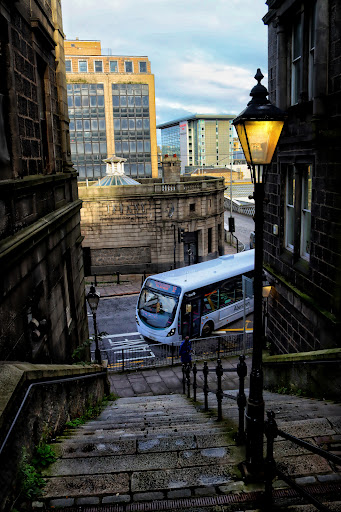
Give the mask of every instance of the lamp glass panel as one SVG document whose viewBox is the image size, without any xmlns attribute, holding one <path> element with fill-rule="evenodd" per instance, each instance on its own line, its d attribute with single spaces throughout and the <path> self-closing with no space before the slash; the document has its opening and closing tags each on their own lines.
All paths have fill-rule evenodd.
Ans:
<svg viewBox="0 0 341 512">
<path fill-rule="evenodd" d="M 246 131 L 253 164 L 270 164 L 275 150 L 284 124 L 283 120 L 278 121 L 245 121 L 245 129 Z"/>
<path fill-rule="evenodd" d="M 95 295 L 91 297 L 87 296 L 87 299 L 92 312 L 95 312 L 97 309 L 99 301 L 99 297 L 96 295 Z"/>
</svg>

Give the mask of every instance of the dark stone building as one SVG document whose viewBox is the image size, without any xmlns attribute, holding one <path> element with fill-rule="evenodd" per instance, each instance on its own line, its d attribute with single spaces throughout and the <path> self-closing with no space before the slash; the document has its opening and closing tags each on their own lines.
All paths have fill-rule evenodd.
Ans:
<svg viewBox="0 0 341 512">
<path fill-rule="evenodd" d="M 341 2 L 337 0 L 267 0 L 269 10 L 263 20 L 268 26 L 269 64 L 269 100 L 288 113 L 288 118 L 278 145 L 277 157 L 271 168 L 265 191 L 268 202 L 265 207 L 264 263 L 273 287 L 269 302 L 268 336 L 275 353 L 300 352 L 340 347 L 341 261 L 341 40 Z"/>
<path fill-rule="evenodd" d="M 71 168 L 65 70 L 60 0 L 0 0 L 0 267 L 1 271 L 0 292 L 0 361 L 24 361 L 57 363 L 70 361 L 72 352 L 87 335 L 83 265 L 81 245 L 80 220 L 81 202 L 78 197 L 76 172 Z"/>
</svg>

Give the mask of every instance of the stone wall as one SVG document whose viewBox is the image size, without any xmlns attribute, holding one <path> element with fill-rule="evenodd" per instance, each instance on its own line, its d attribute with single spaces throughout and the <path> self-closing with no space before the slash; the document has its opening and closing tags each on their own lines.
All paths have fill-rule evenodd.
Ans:
<svg viewBox="0 0 341 512">
<path fill-rule="evenodd" d="M 2 273 L 0 284 L 0 360 L 14 360 L 42 362 L 70 362 L 72 351 L 87 338 L 84 279 L 80 226 L 80 203 L 77 191 L 77 175 L 71 167 L 68 130 L 66 86 L 60 0 L 49 2 L 18 0 L 9 6 L 9 2 L 0 0 L 0 60 L 2 109 L 0 113 L 1 124 L 6 127 L 4 140 L 9 158 L 0 157 L 0 262 Z"/>
<path fill-rule="evenodd" d="M 134 186 L 98 187 L 79 187 L 79 194 L 83 202 L 81 217 L 82 234 L 84 238 L 83 246 L 91 248 L 91 274 L 99 274 L 122 273 L 161 272 L 185 264 L 185 243 L 179 242 L 178 229 L 183 228 L 187 234 L 197 233 L 197 262 L 213 258 L 223 254 L 224 221 L 223 217 L 224 207 L 223 203 L 224 183 L 223 178 L 189 179 L 173 183 L 161 183 L 143 179 L 143 184 Z M 208 228 L 212 228 L 212 241 L 210 254 L 208 252 Z"/>
<path fill-rule="evenodd" d="M 314 94 L 309 101 L 308 74 L 302 74 L 300 98 L 297 104 L 291 105 L 291 63 L 287 56 L 291 56 L 292 24 L 302 2 L 279 2 L 264 19 L 269 27 L 269 99 L 288 112 L 288 118 L 279 142 L 277 153 L 269 173 L 265 190 L 264 255 L 265 264 L 273 289 L 269 302 L 268 336 L 275 350 L 280 353 L 315 350 L 340 346 L 341 290 L 341 246 L 340 241 L 341 223 L 340 196 L 341 186 L 341 102 L 340 98 L 341 86 L 340 76 L 341 8 L 340 2 L 318 0 L 315 37 Z M 286 174 L 289 165 L 294 166 L 297 173 L 295 193 L 299 195 L 301 188 L 299 177 L 299 170 L 311 165 L 312 173 L 310 248 L 309 258 L 303 258 L 300 253 L 300 239 L 302 227 L 298 219 L 302 215 L 299 204 L 295 211 L 294 234 L 294 248 L 289 248 L 286 242 Z M 304 20 L 309 20 L 311 3 L 304 2 Z M 303 30 L 303 37 L 307 38 L 307 23 Z M 309 61 L 305 59 L 302 65 L 307 66 Z"/>
<path fill-rule="evenodd" d="M 0 364 L 0 425 L 1 429 L 0 444 L 2 451 L 0 455 L 0 510 L 12 510 L 11 505 L 19 493 L 18 470 L 25 450 L 30 462 L 35 448 L 41 441 L 50 442 L 63 431 L 66 422 L 82 416 L 90 406 L 94 406 L 104 398 L 111 390 L 107 378 L 107 372 L 97 365 L 85 367 L 66 365 L 35 365 L 23 363 Z M 21 405 L 22 407 L 6 443 L 3 444 Z M 28 391 L 27 399 L 23 401 Z"/>
</svg>

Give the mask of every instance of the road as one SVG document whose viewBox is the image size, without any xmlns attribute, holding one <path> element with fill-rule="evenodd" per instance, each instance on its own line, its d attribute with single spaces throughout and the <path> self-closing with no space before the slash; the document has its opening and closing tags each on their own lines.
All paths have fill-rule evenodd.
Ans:
<svg viewBox="0 0 341 512">
<path fill-rule="evenodd" d="M 234 234 L 244 245 L 249 246 L 250 240 L 250 233 L 254 231 L 254 222 L 252 217 L 242 214 L 233 211 L 233 216 L 235 220 L 235 232 Z M 230 216 L 230 212 L 225 210 L 224 217 L 225 229 L 229 230 L 228 229 L 228 219 Z"/>
<path fill-rule="evenodd" d="M 165 357 L 165 353 L 170 348 L 164 345 L 152 343 L 147 343 L 137 331 L 135 320 L 135 311 L 138 295 L 129 295 L 120 297 L 104 298 L 100 300 L 97 312 L 97 328 L 99 333 L 105 332 L 99 343 L 102 355 L 102 358 L 112 361 L 115 351 L 120 359 L 121 349 L 125 349 L 125 357 L 129 358 L 128 352 L 136 359 L 151 359 L 155 357 Z M 244 320 L 240 319 L 228 326 L 228 332 L 235 333 L 236 329 L 241 330 Z M 93 322 L 93 318 L 91 313 L 88 308 L 89 332 L 92 337 L 94 333 Z M 248 315 L 246 325 L 247 329 L 252 329 L 252 315 Z M 94 357 L 95 343 L 93 343 L 91 348 L 92 354 Z"/>
</svg>

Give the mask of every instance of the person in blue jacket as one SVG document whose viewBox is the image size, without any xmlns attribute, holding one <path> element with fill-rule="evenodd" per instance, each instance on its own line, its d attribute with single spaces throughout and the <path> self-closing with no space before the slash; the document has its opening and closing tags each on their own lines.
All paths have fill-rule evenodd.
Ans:
<svg viewBox="0 0 341 512">
<path fill-rule="evenodd" d="M 179 354 L 181 358 L 181 362 L 184 364 L 190 364 L 191 366 L 191 342 L 188 335 L 187 335 L 181 344 L 179 350 Z"/>
</svg>

